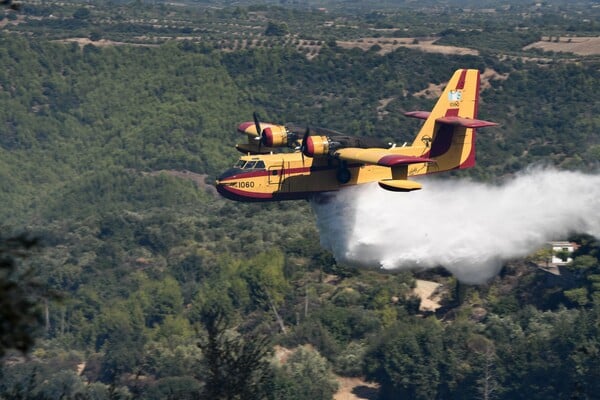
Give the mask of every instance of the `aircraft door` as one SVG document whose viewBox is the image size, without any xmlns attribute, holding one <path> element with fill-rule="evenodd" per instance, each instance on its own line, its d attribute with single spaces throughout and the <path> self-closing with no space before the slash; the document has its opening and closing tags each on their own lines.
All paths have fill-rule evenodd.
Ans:
<svg viewBox="0 0 600 400">
<path fill-rule="evenodd" d="M 283 164 L 279 164 L 281 165 L 273 165 L 269 166 L 268 170 L 269 174 L 268 177 L 268 181 L 269 185 L 277 185 L 277 186 L 281 185 L 282 178 L 283 172 Z"/>
</svg>

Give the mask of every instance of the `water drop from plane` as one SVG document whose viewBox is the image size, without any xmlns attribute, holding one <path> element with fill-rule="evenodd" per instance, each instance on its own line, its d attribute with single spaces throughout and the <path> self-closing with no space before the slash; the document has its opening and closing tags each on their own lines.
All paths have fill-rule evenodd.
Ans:
<svg viewBox="0 0 600 400">
<path fill-rule="evenodd" d="M 322 246 L 332 251 L 338 262 L 365 268 L 402 269 L 421 269 L 443 266 L 465 283 L 482 283 L 496 275 L 507 260 L 527 256 L 551 240 L 565 239 L 572 232 L 591 234 L 600 238 L 600 176 L 552 169 L 530 168 L 499 186 L 462 180 L 420 179 L 424 190 L 407 193 L 395 193 L 382 190 L 375 184 L 362 185 L 341 190 L 329 196 L 328 201 L 311 202 L 316 215 Z"/>
</svg>

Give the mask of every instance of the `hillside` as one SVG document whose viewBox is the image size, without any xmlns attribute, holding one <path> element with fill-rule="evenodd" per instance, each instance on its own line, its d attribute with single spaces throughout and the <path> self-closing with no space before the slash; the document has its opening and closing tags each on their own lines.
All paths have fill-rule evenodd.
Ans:
<svg viewBox="0 0 600 400">
<path fill-rule="evenodd" d="M 502 124 L 478 136 L 478 166 L 444 178 L 495 182 L 535 163 L 595 173 L 600 161 L 600 103 L 595 101 L 600 83 L 598 59 L 594 54 L 553 54 L 523 48 L 548 35 L 598 36 L 596 22 L 584 23 L 577 7 L 564 17 L 553 1 L 540 10 L 530 5 L 487 12 L 458 12 L 457 8 L 398 9 L 383 1 L 375 11 L 328 2 L 327 12 L 316 7 L 215 4 L 185 1 L 186 5 L 66 2 L 28 3 L 20 13 L 6 11 L 0 39 L 0 164 L 0 252 L 14 256 L 19 269 L 15 281 L 31 292 L 38 329 L 27 330 L 38 339 L 26 359 L 9 347 L 0 372 L 0 398 L 223 398 L 331 399 L 338 388 L 336 376 L 347 378 L 341 382 L 370 382 L 363 392 L 383 398 L 470 398 L 494 395 L 499 398 L 593 397 L 598 385 L 599 242 L 585 235 L 572 237 L 581 245 L 559 279 L 535 267 L 548 257 L 543 252 L 507 264 L 495 280 L 479 286 L 463 285 L 441 268 L 424 271 L 384 273 L 354 269 L 336 262 L 320 245 L 313 211 L 307 203 L 236 204 L 218 197 L 211 185 L 217 175 L 236 161 L 237 126 L 258 111 L 265 120 L 323 126 L 343 132 L 403 142 L 411 139 L 420 123 L 402 116 L 402 112 L 430 108 L 437 94 L 456 68 L 478 68 L 484 73 L 479 116 Z M 41 245 L 22 254 L 7 237 L 25 231 L 41 239 Z M 414 295 L 418 279 L 437 283 L 435 308 Z M 272 362 L 274 345 L 286 354 L 285 362 Z M 444 46 L 443 52 L 426 51 L 437 45 Z"/>
</svg>

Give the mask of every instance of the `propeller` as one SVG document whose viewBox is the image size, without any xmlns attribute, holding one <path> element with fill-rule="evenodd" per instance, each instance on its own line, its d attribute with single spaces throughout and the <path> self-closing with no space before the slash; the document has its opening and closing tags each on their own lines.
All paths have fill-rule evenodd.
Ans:
<svg viewBox="0 0 600 400">
<path fill-rule="evenodd" d="M 300 149 L 302 156 L 302 161 L 304 165 L 304 157 L 307 147 L 307 142 L 310 135 L 310 129 L 308 125 L 307 126 L 303 136 L 301 144 Z"/>
<path fill-rule="evenodd" d="M 260 125 L 259 116 L 257 112 L 253 112 L 253 117 L 257 133 L 258 136 L 254 139 L 259 141 L 258 146 L 258 150 L 260 153 L 261 146 L 263 142 L 263 132 Z"/>
</svg>

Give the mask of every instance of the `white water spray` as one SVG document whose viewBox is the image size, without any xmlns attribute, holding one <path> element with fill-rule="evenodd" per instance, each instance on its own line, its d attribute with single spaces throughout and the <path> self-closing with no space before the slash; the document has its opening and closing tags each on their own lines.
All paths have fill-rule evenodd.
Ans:
<svg viewBox="0 0 600 400">
<path fill-rule="evenodd" d="M 587 233 L 600 238 L 600 176 L 580 173 L 536 168 L 523 172 L 501 186 L 495 186 L 458 180 L 421 179 L 423 190 L 407 193 L 395 193 L 381 189 L 376 183 L 346 188 L 330 196 L 326 202 L 312 202 L 323 247 L 331 250 L 338 262 L 361 267 L 379 267 L 384 269 L 444 267 L 465 283 L 482 283 L 497 274 L 505 261 L 530 254 L 551 240 L 563 239 L 571 232 Z"/>
</svg>

